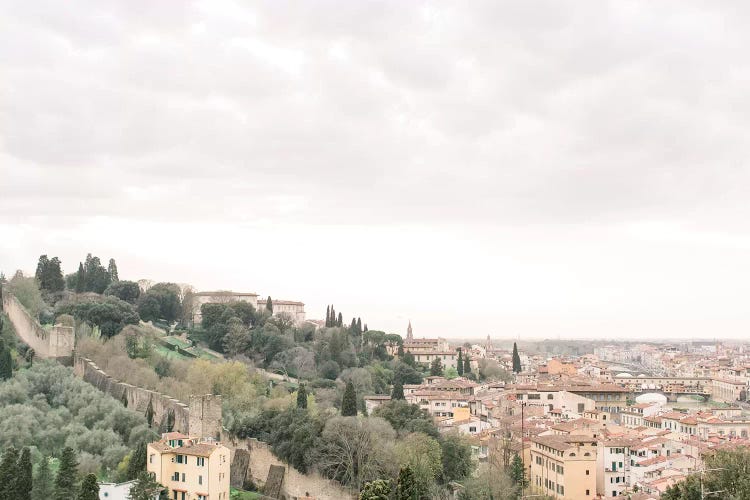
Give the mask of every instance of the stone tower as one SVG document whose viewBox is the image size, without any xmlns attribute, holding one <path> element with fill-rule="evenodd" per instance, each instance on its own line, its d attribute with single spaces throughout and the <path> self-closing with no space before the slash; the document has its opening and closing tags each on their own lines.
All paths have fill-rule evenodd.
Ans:
<svg viewBox="0 0 750 500">
<path fill-rule="evenodd" d="M 222 424 L 222 397 L 218 395 L 207 394 L 198 396 L 191 395 L 189 398 L 189 435 L 201 438 L 207 438 L 220 439 Z"/>
<path fill-rule="evenodd" d="M 413 333 L 411 324 L 409 319 L 409 321 L 407 329 L 407 333 L 406 340 L 408 341 L 412 341 L 413 339 Z"/>
<path fill-rule="evenodd" d="M 489 333 L 486 340 L 485 348 L 488 353 L 492 350 L 492 343 Z"/>
</svg>

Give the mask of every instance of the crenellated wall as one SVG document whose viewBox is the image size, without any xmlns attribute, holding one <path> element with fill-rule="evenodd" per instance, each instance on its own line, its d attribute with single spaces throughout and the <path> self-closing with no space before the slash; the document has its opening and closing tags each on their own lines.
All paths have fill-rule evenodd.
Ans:
<svg viewBox="0 0 750 500">
<path fill-rule="evenodd" d="M 150 400 L 154 411 L 153 426 L 159 427 L 166 422 L 170 411 L 174 414 L 173 431 L 189 434 L 190 418 L 188 405 L 161 393 L 125 383 L 111 377 L 102 370 L 92 360 L 74 355 L 74 372 L 84 380 L 104 392 L 119 400 L 126 399 L 128 408 L 145 415 Z"/>
<path fill-rule="evenodd" d="M 55 324 L 50 330 L 45 330 L 28 312 L 12 293 L 3 289 L 2 299 L 3 309 L 12 323 L 17 334 L 23 342 L 33 348 L 37 357 L 56 359 L 69 364 L 73 352 L 75 335 L 73 328 Z"/>
</svg>

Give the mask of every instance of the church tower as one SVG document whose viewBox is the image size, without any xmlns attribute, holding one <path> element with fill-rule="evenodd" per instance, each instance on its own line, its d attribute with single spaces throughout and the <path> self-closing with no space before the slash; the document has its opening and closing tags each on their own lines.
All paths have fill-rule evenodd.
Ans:
<svg viewBox="0 0 750 500">
<path fill-rule="evenodd" d="M 407 329 L 407 334 L 406 339 L 407 341 L 411 341 L 413 340 L 413 336 L 412 327 L 409 319 L 409 323 Z"/>
<path fill-rule="evenodd" d="M 487 352 L 491 351 L 493 347 L 492 346 L 490 335 L 488 334 L 486 341 L 485 348 Z"/>
</svg>

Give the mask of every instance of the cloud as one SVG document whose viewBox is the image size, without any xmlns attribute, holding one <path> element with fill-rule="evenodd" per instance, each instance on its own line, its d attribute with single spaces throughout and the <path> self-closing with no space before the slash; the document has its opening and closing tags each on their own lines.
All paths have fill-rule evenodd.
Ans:
<svg viewBox="0 0 750 500">
<path fill-rule="evenodd" d="M 308 245 L 329 246 L 333 227 L 358 228 L 358 249 L 371 233 L 394 237 L 388 227 L 428 228 L 446 237 L 484 241 L 499 254 L 482 256 L 485 268 L 498 258 L 526 250 L 529 227 L 545 236 L 540 244 L 576 252 L 613 233 L 623 246 L 644 244 L 626 228 L 653 221 L 700 235 L 715 231 L 744 236 L 748 215 L 748 100 L 747 25 L 750 9 L 744 2 L 474 2 L 468 7 L 445 2 L 329 2 L 79 2 L 73 7 L 53 2 L 4 2 L 0 10 L 0 226 L 26 225 L 25 247 L 0 256 L 16 265 L 24 253 L 55 253 L 32 234 L 75 230 L 84 245 L 96 239 L 87 222 L 96 216 L 122 228 L 153 221 L 164 226 L 274 224 L 290 229 L 326 227 L 304 234 Z M 599 279 L 584 267 L 578 268 L 583 285 L 570 306 L 584 309 Z M 568 227 L 585 227 L 586 240 L 571 244 L 559 231 Z M 463 287 L 490 293 L 494 279 L 461 281 Z M 456 255 L 415 242 L 422 252 L 436 251 L 448 262 Z M 555 277 L 554 256 L 543 255 L 541 265 Z M 339 251 L 315 257 L 326 262 L 341 256 Z M 688 249 L 701 237 L 680 239 Z M 356 304 L 364 308 L 384 290 Z"/>
</svg>

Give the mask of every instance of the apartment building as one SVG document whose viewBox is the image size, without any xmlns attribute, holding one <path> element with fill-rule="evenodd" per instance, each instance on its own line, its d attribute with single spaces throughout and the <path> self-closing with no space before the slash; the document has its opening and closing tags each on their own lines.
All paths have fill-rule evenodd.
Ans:
<svg viewBox="0 0 750 500">
<path fill-rule="evenodd" d="M 228 500 L 230 492 L 230 449 L 214 441 L 202 441 L 180 433 L 173 432 L 163 434 L 161 440 L 147 444 L 147 470 L 154 474 L 156 480 L 167 488 L 169 500 Z"/>
<path fill-rule="evenodd" d="M 639 440 L 619 439 L 607 439 L 599 442 L 599 446 L 597 456 L 598 460 L 597 483 L 597 493 L 602 496 L 607 497 L 617 497 L 631 487 L 630 474 L 630 446 Z"/>
<path fill-rule="evenodd" d="M 540 436 L 532 437 L 530 453 L 531 462 L 530 481 L 531 488 L 536 494 L 547 495 L 558 500 L 581 500 L 592 499 L 596 497 L 597 449 L 597 440 L 578 435 L 567 436 Z"/>
</svg>

